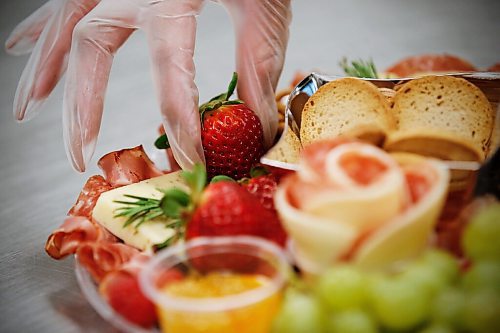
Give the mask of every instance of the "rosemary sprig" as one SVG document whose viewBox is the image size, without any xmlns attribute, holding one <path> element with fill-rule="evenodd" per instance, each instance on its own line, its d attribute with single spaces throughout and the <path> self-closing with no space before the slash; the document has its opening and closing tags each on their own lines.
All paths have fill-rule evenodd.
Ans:
<svg viewBox="0 0 500 333">
<path fill-rule="evenodd" d="M 349 65 L 347 58 L 344 57 L 339 63 L 340 67 L 344 70 L 345 74 L 353 77 L 366 78 L 378 78 L 378 74 L 374 63 L 372 59 L 365 61 L 360 59 L 356 61 L 351 61 Z"/>
<path fill-rule="evenodd" d="M 200 198 L 207 181 L 206 169 L 201 165 L 195 165 L 191 172 L 186 171 L 182 173 L 184 179 L 189 186 L 191 195 L 178 188 L 162 189 L 156 189 L 164 195 L 159 199 L 150 198 L 126 194 L 124 196 L 131 200 L 115 200 L 114 202 L 122 205 L 115 210 L 115 217 L 126 217 L 123 228 L 132 225 L 136 228 L 143 223 L 159 217 L 166 217 L 165 227 L 174 228 L 174 234 L 162 243 L 155 246 L 156 249 L 161 249 L 184 237 L 185 223 L 189 214 L 193 211 Z"/>
<path fill-rule="evenodd" d="M 151 198 L 148 198 L 131 195 L 126 194 L 125 197 L 135 200 L 133 201 L 124 201 L 118 200 L 114 202 L 125 205 L 120 207 L 115 210 L 115 217 L 126 217 L 127 219 L 124 224 L 124 227 L 135 223 L 135 227 L 137 227 L 146 221 L 151 220 L 164 214 L 163 210 L 160 206 L 160 200 Z"/>
</svg>

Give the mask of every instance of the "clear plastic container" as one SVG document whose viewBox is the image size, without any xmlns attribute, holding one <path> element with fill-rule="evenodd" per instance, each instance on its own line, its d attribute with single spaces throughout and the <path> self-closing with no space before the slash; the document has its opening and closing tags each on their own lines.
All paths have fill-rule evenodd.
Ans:
<svg viewBox="0 0 500 333">
<path fill-rule="evenodd" d="M 287 279 L 290 267 L 285 253 L 274 244 L 260 238 L 245 236 L 236 236 L 232 237 L 201 237 L 169 248 L 156 255 L 141 272 L 139 277 L 140 285 L 144 292 L 158 307 L 160 326 L 165 332 L 172 333 L 218 332 L 261 333 L 268 332 L 273 318 L 279 307 L 282 289 Z M 195 288 L 195 293 L 189 295 L 171 291 L 184 283 Z M 236 287 L 228 292 L 228 288 L 233 288 L 233 282 Z M 226 291 L 219 294 L 221 288 Z M 246 285 L 241 290 L 242 283 Z"/>
<path fill-rule="evenodd" d="M 98 286 L 94 281 L 87 270 L 75 258 L 75 271 L 78 283 L 85 297 L 100 316 L 122 332 L 129 333 L 158 333 L 159 329 L 146 329 L 138 326 L 130 322 L 115 311 L 101 296 L 98 291 Z"/>
</svg>

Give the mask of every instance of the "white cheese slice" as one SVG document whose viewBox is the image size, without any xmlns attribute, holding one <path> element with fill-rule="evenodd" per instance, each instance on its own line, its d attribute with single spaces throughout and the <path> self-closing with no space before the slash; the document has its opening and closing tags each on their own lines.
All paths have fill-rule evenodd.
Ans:
<svg viewBox="0 0 500 333">
<path fill-rule="evenodd" d="M 145 222 L 137 227 L 133 225 L 124 226 L 126 219 L 125 217 L 115 217 L 116 209 L 123 206 L 115 202 L 118 200 L 131 201 L 132 199 L 125 197 L 126 194 L 131 195 L 160 199 L 163 194 L 157 189 L 167 189 L 175 187 L 188 191 L 188 188 L 181 176 L 181 171 L 178 171 L 132 184 L 114 189 L 101 194 L 93 211 L 93 218 L 113 234 L 122 240 L 127 244 L 144 251 L 151 251 L 154 245 L 162 243 L 174 233 L 173 229 L 166 227 L 167 218 L 161 217 Z"/>
</svg>

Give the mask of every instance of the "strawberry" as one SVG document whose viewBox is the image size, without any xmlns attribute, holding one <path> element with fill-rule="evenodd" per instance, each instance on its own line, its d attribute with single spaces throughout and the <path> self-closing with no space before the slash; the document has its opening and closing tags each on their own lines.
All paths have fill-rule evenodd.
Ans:
<svg viewBox="0 0 500 333">
<path fill-rule="evenodd" d="M 238 179 L 248 177 L 251 167 L 256 164 L 264 153 L 263 132 L 262 124 L 256 114 L 241 100 L 229 100 L 237 85 L 237 73 L 234 73 L 227 91 L 213 98 L 208 102 L 200 106 L 200 115 L 202 127 L 201 138 L 204 151 L 208 177 L 211 178 L 217 175 L 226 175 Z M 167 137 L 163 135 L 156 140 L 155 144 L 159 149 L 169 148 Z"/>
<path fill-rule="evenodd" d="M 244 186 L 248 192 L 257 197 L 262 205 L 266 208 L 271 210 L 275 210 L 274 203 L 274 194 L 276 191 L 278 183 L 274 175 L 270 174 L 262 175 L 249 179 L 247 183 Z"/>
<path fill-rule="evenodd" d="M 186 240 L 199 236 L 253 235 L 265 238 L 283 246 L 285 245 L 286 235 L 281 226 L 280 222 L 276 213 L 264 207 L 260 202 L 258 198 L 249 193 L 242 187 L 235 182 L 221 181 L 209 185 L 202 195 L 200 203 L 186 227 Z"/>
<path fill-rule="evenodd" d="M 99 291 L 115 311 L 131 322 L 142 327 L 149 328 L 154 326 L 157 321 L 157 317 L 154 304 L 145 297 L 140 289 L 137 275 L 131 274 L 127 272 L 116 271 L 106 275 L 99 287 Z"/>
</svg>

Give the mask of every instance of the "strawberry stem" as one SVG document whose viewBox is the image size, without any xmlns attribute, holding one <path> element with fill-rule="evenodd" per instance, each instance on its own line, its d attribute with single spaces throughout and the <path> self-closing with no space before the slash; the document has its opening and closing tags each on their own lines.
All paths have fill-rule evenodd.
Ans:
<svg viewBox="0 0 500 333">
<path fill-rule="evenodd" d="M 237 72 L 233 72 L 233 75 L 228 87 L 227 91 L 224 97 L 225 97 L 224 100 L 227 101 L 232 95 L 233 94 L 236 87 L 237 86 L 238 76 Z"/>
<path fill-rule="evenodd" d="M 233 93 L 236 88 L 238 79 L 238 74 L 235 72 L 233 72 L 233 75 L 226 92 L 218 95 L 209 100 L 208 102 L 201 105 L 199 109 L 202 122 L 203 118 L 205 112 L 214 110 L 224 105 L 229 105 L 240 104 L 244 103 L 240 100 L 229 100 Z"/>
</svg>

